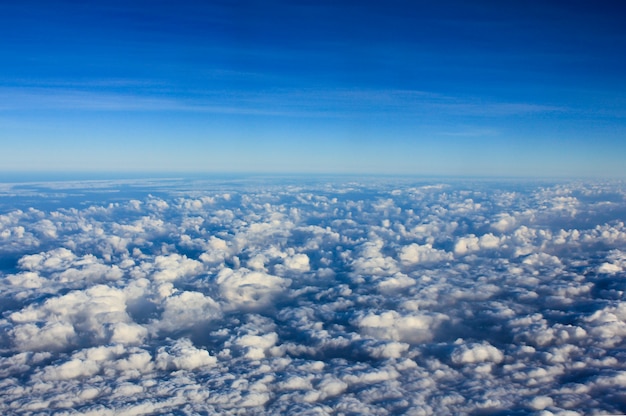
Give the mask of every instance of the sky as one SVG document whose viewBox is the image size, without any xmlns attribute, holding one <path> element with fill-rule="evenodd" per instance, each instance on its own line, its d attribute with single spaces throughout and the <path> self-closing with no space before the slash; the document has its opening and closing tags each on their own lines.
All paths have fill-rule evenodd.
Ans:
<svg viewBox="0 0 626 416">
<path fill-rule="evenodd" d="M 626 77 L 626 27 L 623 23 L 626 6 L 614 1 L 340 1 L 55 1 L 0 2 L 0 171 L 23 171 L 341 173 L 506 176 L 626 176 Z"/>
</svg>

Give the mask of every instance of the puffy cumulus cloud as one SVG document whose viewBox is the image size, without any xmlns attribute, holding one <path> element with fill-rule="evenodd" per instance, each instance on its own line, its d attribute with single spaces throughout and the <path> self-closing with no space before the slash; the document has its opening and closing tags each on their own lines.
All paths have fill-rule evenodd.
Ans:
<svg viewBox="0 0 626 416">
<path fill-rule="evenodd" d="M 60 365 L 51 368 L 47 368 L 42 377 L 43 380 L 52 381 L 57 381 L 77 378 L 82 377 L 92 376 L 96 374 L 100 371 L 100 366 L 92 360 L 73 359 Z"/>
<path fill-rule="evenodd" d="M 274 346 L 278 339 L 278 335 L 274 332 L 262 335 L 255 335 L 247 334 L 237 339 L 236 344 L 240 346 L 247 347 L 246 357 L 250 359 L 260 359 L 265 357 L 267 350 Z"/>
<path fill-rule="evenodd" d="M 495 347 L 487 343 L 478 344 L 474 343 L 475 344 L 462 344 L 453 350 L 451 357 L 452 361 L 456 364 L 470 364 L 488 362 L 492 362 L 497 364 L 502 362 L 504 358 L 503 353 Z"/>
<path fill-rule="evenodd" d="M 298 272 L 305 272 L 310 270 L 309 257 L 305 254 L 296 254 L 292 256 L 285 258 L 284 263 L 285 267 L 290 270 Z"/>
<path fill-rule="evenodd" d="M 290 284 L 290 280 L 258 271 L 253 271 L 243 268 L 235 270 L 229 268 L 225 268 L 217 275 L 216 282 L 222 296 L 232 307 L 236 308 L 253 309 L 262 308 L 268 306 L 276 296 L 283 292 Z"/>
<path fill-rule="evenodd" d="M 316 401 L 325 399 L 329 397 L 337 396 L 341 394 L 348 388 L 348 384 L 341 380 L 335 378 L 331 376 L 328 376 L 321 380 L 318 384 L 316 389 L 307 393 L 304 399 L 306 401 Z"/>
<path fill-rule="evenodd" d="M 265 266 L 269 259 L 265 255 L 261 254 L 257 254 L 248 259 L 247 264 L 248 268 L 255 270 L 266 270 Z M 307 259 L 307 266 L 308 264 L 308 257 Z"/>
<path fill-rule="evenodd" d="M 494 221 L 491 225 L 492 228 L 502 233 L 513 229 L 516 224 L 518 220 L 513 216 L 508 213 L 502 213 L 497 215 L 497 221 Z"/>
<path fill-rule="evenodd" d="M 352 266 L 355 272 L 355 276 L 358 282 L 365 276 L 371 277 L 374 281 L 382 276 L 392 275 L 399 271 L 398 263 L 390 256 L 385 255 L 382 251 L 384 247 L 384 242 L 381 238 L 376 238 L 372 241 L 368 241 L 362 244 L 359 248 L 359 254 L 356 258 L 352 260 Z"/>
<path fill-rule="evenodd" d="M 391 341 L 387 342 L 382 342 L 370 343 L 363 348 L 373 357 L 376 358 L 401 358 L 409 350 L 410 346 L 409 344 L 402 342 Z"/>
<path fill-rule="evenodd" d="M 0 214 L 0 228 L 3 232 L 0 232 L 0 237 L 5 241 L 10 240 L 12 235 L 17 236 L 24 236 L 25 230 L 23 226 L 19 225 L 20 221 L 23 221 L 27 215 L 24 211 L 20 210 L 14 210 L 6 213 Z M 11 231 L 16 229 L 19 229 L 16 234 Z"/>
<path fill-rule="evenodd" d="M 199 258 L 202 262 L 209 264 L 218 265 L 223 264 L 227 259 L 231 259 L 237 252 L 236 248 L 231 246 L 223 239 L 211 235 L 208 240 L 203 244 L 204 246 L 205 252 L 200 255 Z"/>
<path fill-rule="evenodd" d="M 216 301 L 200 292 L 190 291 L 177 292 L 171 291 L 169 286 L 159 288 L 166 296 L 161 303 L 162 313 L 152 324 L 152 329 L 162 332 L 174 332 L 195 327 L 207 322 L 221 317 L 221 309 Z"/>
<path fill-rule="evenodd" d="M 147 328 L 144 327 L 135 323 L 130 323 L 120 322 L 112 325 L 112 333 L 110 341 L 114 343 L 129 344 L 140 344 L 146 337 L 148 332 Z"/>
<path fill-rule="evenodd" d="M 73 345 L 90 345 L 109 342 L 114 338 L 119 341 L 124 340 L 134 343 L 140 342 L 147 332 L 134 324 L 126 311 L 126 296 L 122 290 L 103 285 L 97 285 L 83 291 L 73 291 L 61 296 L 51 298 L 39 305 L 31 305 L 19 311 L 11 313 L 7 319 L 14 324 L 9 334 L 16 348 L 22 351 L 62 350 Z"/>
<path fill-rule="evenodd" d="M 380 281 L 377 286 L 382 292 L 391 292 L 401 290 L 408 287 L 415 285 L 416 281 L 412 278 L 405 274 L 401 273 L 396 273 L 393 275 L 385 278 Z"/>
<path fill-rule="evenodd" d="M 626 253 L 619 250 L 612 250 L 607 257 L 607 261 L 602 263 L 598 268 L 598 272 L 601 273 L 611 274 L 611 275 L 622 272 L 626 269 Z"/>
<path fill-rule="evenodd" d="M 371 336 L 375 338 L 386 339 L 397 341 L 403 341 L 409 343 L 418 343 L 431 340 L 434 335 L 433 333 L 442 322 L 449 318 L 445 315 L 441 314 L 416 314 L 402 315 L 395 311 L 386 311 L 378 314 L 374 313 L 369 313 L 357 319 L 357 324 L 365 336 Z"/>
<path fill-rule="evenodd" d="M 406 178 L 280 179 L 242 180 L 229 181 L 167 179 L 124 182 L 108 181 L 0 185 L 12 202 L 0 214 L 0 414 L 8 414 L 276 414 L 624 414 L 626 315 L 625 305 L 626 191 L 620 182 L 421 182 Z"/>
<path fill-rule="evenodd" d="M 9 334 L 17 350 L 26 351 L 46 351 L 50 350 L 55 351 L 65 349 L 69 344 L 77 342 L 77 334 L 72 324 L 67 322 L 47 322 L 40 325 L 33 323 L 25 323 L 17 325 L 10 330 Z"/>
<path fill-rule="evenodd" d="M 42 237 L 46 238 L 53 239 L 57 237 L 57 227 L 51 220 L 47 219 L 43 219 L 33 225 L 33 229 L 39 233 Z"/>
<path fill-rule="evenodd" d="M 43 279 L 59 287 L 79 287 L 87 283 L 99 283 L 121 279 L 124 275 L 124 270 L 118 264 L 104 264 L 104 261 L 91 254 L 76 256 L 72 251 L 65 248 L 60 248 L 49 251 L 24 256 L 18 260 L 18 265 L 21 269 L 32 271 L 19 273 L 9 277 L 13 285 L 27 289 L 41 287 Z"/>
<path fill-rule="evenodd" d="M 626 338 L 626 302 L 620 302 L 616 305 L 603 308 L 596 311 L 585 319 L 587 323 L 587 330 L 598 343 L 613 347 L 622 344 Z"/>
<path fill-rule="evenodd" d="M 196 260 L 190 259 L 175 253 L 174 254 L 164 255 L 155 257 L 154 266 L 156 270 L 152 277 L 155 281 L 172 281 L 184 276 L 188 276 L 201 273 L 203 269 L 202 263 Z"/>
<path fill-rule="evenodd" d="M 58 248 L 48 252 L 23 256 L 18 262 L 19 266 L 24 269 L 34 271 L 39 271 L 46 270 L 51 271 L 66 270 L 77 257 L 69 250 L 65 248 Z"/>
<path fill-rule="evenodd" d="M 500 247 L 502 243 L 501 239 L 491 233 L 488 233 L 478 237 L 473 234 L 459 238 L 455 244 L 454 249 L 454 253 L 457 255 L 463 255 L 481 250 L 496 249 Z"/>
<path fill-rule="evenodd" d="M 156 355 L 155 364 L 158 369 L 165 370 L 169 370 L 173 369 L 178 370 L 193 370 L 205 367 L 211 367 L 215 365 L 217 361 L 216 357 L 211 356 L 208 351 L 195 347 L 189 339 L 181 338 L 169 346 L 159 348 Z"/>
<path fill-rule="evenodd" d="M 21 287 L 27 289 L 34 289 L 41 288 L 47 281 L 37 273 L 33 272 L 20 272 L 22 273 L 12 274 L 7 276 L 6 279 L 11 285 Z"/>
<path fill-rule="evenodd" d="M 407 265 L 411 265 L 419 263 L 425 263 L 452 260 L 453 256 L 451 253 L 433 248 L 431 244 L 419 245 L 414 243 L 402 248 L 400 252 L 399 257 L 403 264 Z"/>
</svg>

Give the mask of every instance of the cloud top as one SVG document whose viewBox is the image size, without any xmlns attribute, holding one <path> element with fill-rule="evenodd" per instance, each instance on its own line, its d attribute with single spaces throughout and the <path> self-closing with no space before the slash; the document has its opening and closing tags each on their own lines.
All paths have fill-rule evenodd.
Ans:
<svg viewBox="0 0 626 416">
<path fill-rule="evenodd" d="M 291 183 L 284 180 L 239 185 L 210 182 L 134 183 L 134 191 L 120 196 L 127 183 L 32 184 L 38 196 L 7 183 L 2 189 L 33 208 L 6 207 L 0 214 L 0 296 L 2 312 L 0 319 L 0 413 L 24 415 L 47 411 L 62 414 L 141 414 L 168 413 L 202 414 L 255 413 L 298 414 L 407 414 L 544 412 L 554 414 L 624 413 L 620 390 L 625 386 L 623 348 L 626 337 L 626 303 L 623 298 L 626 243 L 626 191 L 620 182 L 525 183 L 461 182 L 417 182 L 399 178 L 377 182 L 330 180 Z M 90 195 L 90 204 L 77 203 L 75 191 Z M 50 209 L 47 191 L 57 204 Z"/>
</svg>

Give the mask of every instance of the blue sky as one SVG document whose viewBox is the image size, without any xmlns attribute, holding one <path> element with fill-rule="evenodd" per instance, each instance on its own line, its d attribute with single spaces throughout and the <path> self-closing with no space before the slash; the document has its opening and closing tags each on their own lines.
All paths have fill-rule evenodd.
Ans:
<svg viewBox="0 0 626 416">
<path fill-rule="evenodd" d="M 382 173 L 456 175 L 626 176 L 626 56 L 626 7 L 612 1 L 439 1 L 204 1 L 51 1 L 0 2 L 0 170 L 41 171 L 130 171 Z"/>
</svg>

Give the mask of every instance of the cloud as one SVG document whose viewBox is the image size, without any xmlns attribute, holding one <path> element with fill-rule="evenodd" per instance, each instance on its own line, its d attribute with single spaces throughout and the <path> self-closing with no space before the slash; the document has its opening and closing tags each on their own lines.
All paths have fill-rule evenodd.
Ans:
<svg viewBox="0 0 626 416">
<path fill-rule="evenodd" d="M 452 361 L 456 364 L 470 364 L 488 362 L 492 362 L 497 364 L 503 362 L 504 356 L 500 350 L 487 343 L 482 344 L 463 344 L 454 350 L 451 357 Z"/>
<path fill-rule="evenodd" d="M 0 389 L 0 412 L 10 414 L 139 414 L 162 413 L 215 414 L 244 413 L 301 414 L 470 414 L 523 412 L 566 414 L 623 413 L 624 364 L 621 353 L 626 336 L 625 268 L 626 234 L 622 213 L 626 211 L 626 194 L 621 183 L 577 182 L 570 183 L 418 181 L 411 179 L 318 178 L 300 182 L 283 178 L 251 183 L 245 181 L 58 183 L 0 187 L 24 208 L 0 213 Z M 80 203 L 74 193 L 88 196 L 89 203 Z M 46 193 L 55 193 L 53 208 Z"/>
<path fill-rule="evenodd" d="M 505 232 L 511 230 L 515 226 L 517 221 L 516 218 L 508 213 L 502 213 L 504 214 L 499 214 L 497 218 L 498 218 L 497 222 L 492 223 L 491 227 L 496 230 L 500 232 Z"/>
<path fill-rule="evenodd" d="M 181 338 L 174 343 L 173 345 L 159 348 L 156 355 L 155 362 L 157 368 L 163 370 L 194 370 L 203 367 L 211 367 L 216 364 L 217 359 L 209 354 L 206 350 L 196 348 L 189 339 Z"/>
<path fill-rule="evenodd" d="M 109 342 L 113 339 L 130 341 L 132 343 L 140 342 L 146 331 L 134 324 L 126 311 L 126 296 L 122 290 L 103 285 L 96 285 L 83 291 L 73 291 L 61 296 L 51 298 L 39 305 L 33 305 L 10 314 L 9 319 L 14 325 L 9 333 L 16 348 L 23 351 L 61 350 L 79 345 L 90 345 Z"/>
<path fill-rule="evenodd" d="M 43 253 L 23 256 L 18 263 L 20 267 L 29 270 L 51 270 L 55 271 L 67 269 L 71 263 L 76 257 L 70 250 L 63 248 L 59 248 L 46 253 Z"/>
<path fill-rule="evenodd" d="M 181 277 L 191 275 L 200 274 L 203 270 L 202 264 L 195 260 L 187 258 L 178 254 L 172 254 L 168 255 L 156 256 L 154 266 L 157 271 L 151 277 L 156 281 L 168 281 L 175 280 Z"/>
<path fill-rule="evenodd" d="M 210 297 L 206 296 L 202 293 L 193 291 L 185 291 L 179 292 L 174 290 L 172 286 L 159 286 L 160 293 L 166 296 L 161 305 L 162 312 L 158 320 L 153 322 L 152 328 L 158 331 L 165 332 L 174 332 L 193 327 L 203 323 L 220 317 L 222 313 L 219 304 Z"/>
<path fill-rule="evenodd" d="M 410 265 L 421 263 L 438 262 L 448 260 L 452 260 L 452 254 L 442 250 L 434 249 L 431 244 L 420 245 L 413 243 L 413 244 L 403 247 L 400 253 L 399 257 L 403 264 Z"/>
<path fill-rule="evenodd" d="M 219 272 L 216 282 L 224 299 L 235 308 L 254 309 L 263 308 L 268 306 L 276 296 L 283 292 L 286 287 L 290 285 L 291 281 L 283 278 L 258 271 L 251 271 L 243 268 L 236 270 L 225 268 Z"/>
<path fill-rule="evenodd" d="M 364 275 L 370 275 L 374 280 L 379 277 L 383 276 L 392 275 L 399 271 L 397 263 L 394 259 L 389 256 L 385 256 L 382 252 L 384 245 L 384 240 L 377 238 L 373 241 L 369 241 L 362 244 L 359 248 L 359 256 L 352 260 L 352 264 L 355 271 L 358 275 L 359 280 Z"/>
<path fill-rule="evenodd" d="M 250 359 L 260 359 L 265 357 L 267 350 L 274 346 L 278 339 L 278 335 L 274 332 L 263 335 L 250 335 L 252 334 L 245 335 L 237 339 L 236 344 L 243 347 L 247 347 L 246 357 Z"/>
<path fill-rule="evenodd" d="M 306 254 L 296 254 L 291 257 L 287 257 L 284 261 L 285 267 L 290 270 L 300 272 L 305 272 L 310 270 L 309 259 Z"/>
<path fill-rule="evenodd" d="M 418 314 L 402 315 L 395 311 L 386 311 L 378 314 L 370 313 L 357 319 L 357 324 L 363 333 L 365 335 L 380 339 L 388 339 L 396 341 L 401 341 L 409 343 L 418 343 L 426 341 L 430 341 L 433 337 L 433 332 L 447 317 L 442 314 Z"/>
<path fill-rule="evenodd" d="M 498 249 L 501 244 L 501 239 L 490 233 L 488 233 L 478 237 L 472 234 L 471 235 L 459 238 L 454 247 L 454 253 L 457 255 L 463 255 L 481 250 Z"/>
<path fill-rule="evenodd" d="M 626 253 L 619 250 L 612 250 L 607 257 L 608 261 L 601 264 L 598 268 L 598 273 L 601 273 L 613 275 L 622 272 L 626 267 Z"/>
</svg>

